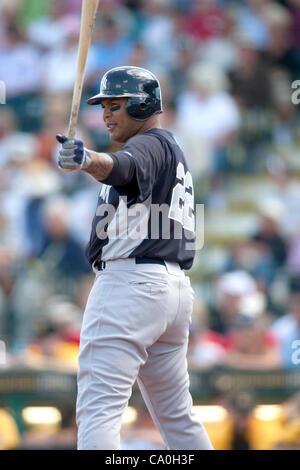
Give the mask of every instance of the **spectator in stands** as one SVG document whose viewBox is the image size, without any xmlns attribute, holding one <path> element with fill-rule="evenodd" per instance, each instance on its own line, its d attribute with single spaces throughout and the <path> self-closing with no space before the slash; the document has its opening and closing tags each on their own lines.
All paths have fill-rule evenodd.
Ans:
<svg viewBox="0 0 300 470">
<path fill-rule="evenodd" d="M 293 41 L 296 37 L 294 33 L 294 26 L 297 20 L 297 14 L 293 24 L 293 16 L 296 12 L 292 10 L 291 14 L 284 6 L 274 2 L 272 2 L 265 8 L 265 16 L 269 29 L 268 61 L 275 67 L 283 67 L 293 74 L 294 78 L 298 78 L 297 74 L 300 69 L 300 61 L 299 54 L 293 43 Z"/>
<path fill-rule="evenodd" d="M 186 84 L 189 83 L 189 71 L 198 60 L 197 50 L 194 46 L 192 40 L 180 37 L 177 46 L 178 48 L 177 59 L 171 70 L 170 79 L 172 84 L 172 88 L 174 93 L 173 98 L 174 103 L 178 102 L 177 101 L 177 97 L 182 93 L 186 91 Z"/>
<path fill-rule="evenodd" d="M 288 250 L 286 266 L 288 272 L 291 276 L 295 276 L 300 275 L 300 237 L 299 228 L 298 226 L 298 230 L 294 235 L 291 240 L 290 245 Z"/>
<path fill-rule="evenodd" d="M 237 242 L 231 245 L 228 257 L 225 266 L 227 270 L 246 270 L 254 276 L 262 291 L 267 291 L 269 286 L 271 285 L 274 280 L 278 267 L 271 252 L 262 245 L 252 241 L 251 239 L 245 239 Z"/>
<path fill-rule="evenodd" d="M 187 130 L 190 134 L 194 134 L 194 139 L 198 140 L 198 150 L 197 154 L 191 156 L 192 160 L 201 159 L 202 167 L 202 173 L 207 175 L 223 170 L 226 165 L 226 150 L 233 140 L 238 130 L 240 123 L 240 116 L 238 108 L 235 102 L 227 91 L 227 80 L 225 75 L 222 70 L 210 64 L 200 63 L 192 67 L 190 71 L 190 84 L 186 91 L 181 94 L 178 98 L 178 119 L 180 127 Z"/>
<path fill-rule="evenodd" d="M 81 184 L 78 188 L 73 190 L 71 199 L 70 210 L 70 217 L 73 236 L 78 240 L 82 247 L 85 247 L 88 242 L 89 235 L 87 232 L 87 227 L 90 227 L 92 223 L 92 215 L 95 204 L 95 199 L 99 193 L 99 184 L 91 178 L 87 178 L 88 181 L 83 180 Z"/>
<path fill-rule="evenodd" d="M 243 110 L 255 107 L 269 107 L 271 104 L 271 91 L 270 70 L 263 59 L 261 53 L 249 39 L 242 35 L 235 38 L 238 46 L 238 61 L 236 66 L 229 75 L 231 84 L 231 92 Z"/>
<path fill-rule="evenodd" d="M 49 273 L 49 277 L 53 276 L 55 277 L 72 280 L 75 282 L 82 276 L 90 272 L 90 268 L 83 252 L 82 247 L 72 234 L 70 222 L 70 203 L 67 199 L 59 198 L 53 198 L 46 202 L 44 209 L 44 235 L 40 245 L 36 247 L 35 256 L 41 259 L 46 266 Z"/>
<path fill-rule="evenodd" d="M 282 234 L 280 228 L 283 217 L 287 215 L 283 201 L 276 193 L 269 192 L 270 195 L 258 201 L 258 226 L 255 232 L 247 239 L 232 244 L 229 257 L 225 266 L 228 269 L 243 269 L 247 270 L 256 278 L 261 290 L 267 293 L 269 288 L 276 278 L 279 269 L 283 268 L 286 259 L 288 246 L 285 238 Z"/>
<path fill-rule="evenodd" d="M 146 50 L 150 66 L 150 69 L 158 66 L 163 67 L 165 71 L 169 71 L 177 62 L 178 47 L 177 42 L 177 38 L 175 32 L 175 26 L 174 9 L 170 0 L 153 0 L 150 2 L 147 0 L 142 0 L 142 7 L 141 11 L 142 19 L 142 28 L 140 29 L 139 40 Z"/>
<path fill-rule="evenodd" d="M 239 312 L 237 316 L 231 332 L 227 334 L 228 346 L 227 353 L 222 361 L 224 365 L 240 369 L 255 370 L 265 370 L 276 369 L 281 365 L 279 348 L 276 339 L 272 336 L 268 330 L 269 324 L 269 317 L 265 310 L 265 299 L 262 293 L 256 292 L 257 293 L 245 296 L 240 303 L 239 308 Z"/>
<path fill-rule="evenodd" d="M 74 368 L 76 369 L 79 346 L 80 327 L 82 319 L 82 315 L 81 311 L 77 305 L 69 301 L 67 297 L 59 296 L 55 296 L 49 298 L 45 307 L 39 318 L 37 318 L 34 327 L 36 336 L 30 342 L 24 353 L 24 359 L 28 364 L 40 362 L 50 359 L 55 365 L 55 361 L 62 366 Z"/>
<path fill-rule="evenodd" d="M 204 203 L 206 192 L 204 179 L 203 177 L 207 175 L 210 164 L 207 160 L 208 159 L 206 146 L 202 142 L 198 135 L 191 129 L 182 125 L 181 121 L 178 120 L 176 104 L 173 102 L 169 102 L 162 115 L 162 125 L 174 134 L 178 142 L 184 150 L 190 170 L 194 180 L 194 194 L 196 203 Z"/>
<path fill-rule="evenodd" d="M 36 249 L 31 251 L 30 260 L 22 259 L 17 258 L 18 263 L 15 269 L 16 277 L 11 294 L 4 306 L 6 318 L 10 316 L 9 311 L 13 313 L 11 317 L 14 321 L 10 344 L 15 355 L 21 353 L 32 338 L 36 321 L 41 318 L 41 314 L 45 309 L 50 297 L 57 294 L 67 295 L 76 302 L 77 291 L 81 285 L 81 280 L 86 280 L 86 274 L 90 275 L 90 268 L 87 263 L 82 246 L 72 234 L 66 219 L 71 216 L 70 207 L 65 200 L 55 198 L 55 200 L 47 201 L 44 212 L 38 210 L 43 208 L 43 199 L 40 207 L 36 204 L 35 211 L 31 208 L 29 221 L 34 231 L 35 237 L 31 247 Z M 23 245 L 26 238 L 22 237 Z M 51 177 L 50 171 L 46 172 Z M 35 212 L 35 217 L 31 216 Z M 11 272 L 7 269 L 7 274 Z"/>
<path fill-rule="evenodd" d="M 101 5 L 99 6 L 99 10 L 101 13 L 101 18 L 105 19 L 114 20 L 122 34 L 134 41 L 138 41 L 138 31 L 140 26 L 140 18 L 142 5 L 140 0 L 138 0 L 138 3 L 134 9 L 129 9 L 125 1 L 121 0 L 101 0 Z"/>
<path fill-rule="evenodd" d="M 63 3 L 65 3 L 65 11 L 71 14 L 78 14 L 81 12 L 82 2 L 81 0 L 67 0 Z"/>
<path fill-rule="evenodd" d="M 291 22 L 292 20 L 291 29 L 291 44 L 292 50 L 291 54 L 293 57 L 295 65 L 294 74 L 293 74 L 295 79 L 299 79 L 300 59 L 300 52 L 299 54 L 300 48 L 300 4 L 299 0 L 288 0 L 286 5 L 290 8 L 291 16 Z"/>
<path fill-rule="evenodd" d="M 119 22 L 111 16 L 104 16 L 95 23 L 93 43 L 90 50 L 91 64 L 91 75 L 85 82 L 96 89 L 95 90 L 99 88 L 99 76 L 109 69 L 128 62 L 133 50 L 133 42 L 128 32 L 122 29 Z"/>
<path fill-rule="evenodd" d="M 265 8 L 271 0 L 247 0 L 244 2 L 240 2 L 240 4 L 234 11 L 237 22 L 237 30 L 247 38 L 253 44 L 255 48 L 262 51 L 267 49 L 269 42 L 269 31 L 265 16 Z"/>
<path fill-rule="evenodd" d="M 286 208 L 285 217 L 290 224 L 286 226 L 291 230 L 288 232 L 289 238 L 289 243 L 287 256 L 286 263 L 286 269 L 290 276 L 296 276 L 300 275 L 300 234 L 299 207 L 297 196 L 299 197 L 297 190 L 296 181 L 294 184 L 290 181 L 290 191 L 287 190 L 287 195 L 289 196 L 288 203 Z"/>
<path fill-rule="evenodd" d="M 76 69 L 78 50 L 78 43 L 80 27 L 80 18 L 76 15 L 69 15 L 61 19 L 60 23 L 63 27 L 64 37 L 59 46 L 52 49 L 44 55 L 42 62 L 43 90 L 45 94 L 50 94 L 72 92 L 74 84 L 74 78 L 76 75 Z M 86 73 L 87 78 L 94 70 L 91 60 L 87 60 Z"/>
<path fill-rule="evenodd" d="M 31 142 L 25 142 L 24 149 L 20 146 L 19 155 L 14 155 L 14 159 L 19 166 L 15 170 L 15 175 L 12 181 L 13 184 L 9 186 L 5 200 L 5 212 L 10 219 L 10 222 L 18 237 L 22 237 L 18 245 L 22 258 L 33 255 L 41 242 L 42 233 L 44 232 L 42 225 L 42 207 L 46 197 L 61 189 L 61 180 L 57 171 L 47 162 L 35 157 L 30 146 Z M 34 136 L 29 134 L 27 138 Z M 36 149 L 36 138 L 34 142 Z M 15 211 L 11 214 L 10 215 L 10 211 Z"/>
<path fill-rule="evenodd" d="M 15 326 L 15 319 L 13 303 L 13 292 L 16 280 L 16 270 L 15 272 L 17 256 L 13 249 L 8 245 L 1 245 L 0 246 L 0 339 L 5 342 L 8 347 L 11 348 L 13 341 Z"/>
<path fill-rule="evenodd" d="M 300 215 L 299 211 L 300 203 L 300 183 L 283 159 L 274 156 L 273 158 L 268 160 L 267 165 L 270 177 L 274 185 L 274 188 L 270 195 L 274 200 L 278 200 L 282 206 L 281 215 L 278 219 L 279 223 L 280 232 L 289 243 L 296 236 L 300 226 Z"/>
<path fill-rule="evenodd" d="M 14 112 L 12 108 L 1 108 L 0 113 L 0 152 L 1 156 L 0 163 L 0 168 L 3 169 L 8 162 L 13 152 L 15 139 L 18 132 L 18 128 L 17 117 Z"/>
<path fill-rule="evenodd" d="M 19 120 L 19 125 L 26 131 L 31 129 L 26 121 L 30 118 L 29 102 L 33 102 L 36 95 L 39 92 L 41 84 L 41 59 L 40 54 L 37 48 L 26 40 L 23 30 L 16 25 L 14 24 L 6 26 L 7 43 L 0 49 L 0 60 L 1 80 L 6 84 L 6 100 L 7 104 L 14 107 Z"/>
<path fill-rule="evenodd" d="M 57 156 L 56 147 L 56 141 L 54 141 L 53 136 L 59 132 L 59 129 L 65 129 L 67 128 L 70 97 L 70 93 L 60 93 L 56 94 L 54 93 L 45 97 L 44 108 L 45 111 L 43 116 L 41 129 L 36 133 L 37 143 L 37 148 L 36 153 L 40 159 L 45 160 L 53 164 L 56 170 L 57 168 L 56 162 Z"/>
<path fill-rule="evenodd" d="M 256 245 L 258 249 L 271 253 L 278 269 L 284 265 L 287 254 L 287 244 L 284 238 L 280 233 L 279 226 L 280 219 L 283 213 L 284 209 L 283 205 L 278 200 L 270 198 L 265 198 L 261 203 L 259 209 L 259 225 L 258 229 L 251 239 Z"/>
<path fill-rule="evenodd" d="M 5 45 L 7 41 L 7 33 L 6 29 L 11 25 L 20 25 L 22 22 L 22 16 L 24 9 L 23 0 L 2 0 L 0 7 L 0 45 L 1 47 Z"/>
<path fill-rule="evenodd" d="M 183 32 L 194 39 L 196 43 L 206 41 L 216 36 L 220 36 L 224 31 L 226 27 L 226 22 L 228 21 L 225 9 L 223 9 L 218 5 L 216 0 L 194 0 L 191 5 L 191 9 L 182 20 L 182 26 L 181 28 Z"/>
<path fill-rule="evenodd" d="M 221 364 L 226 353 L 226 341 L 224 335 L 212 330 L 209 328 L 208 313 L 203 302 L 196 300 L 194 303 L 191 327 L 190 328 L 188 354 L 188 363 L 190 369 L 202 370 Z"/>
<path fill-rule="evenodd" d="M 272 95 L 271 69 L 265 59 L 263 58 L 262 53 L 252 41 L 242 35 L 236 38 L 238 49 L 238 58 L 236 67 L 230 71 L 230 92 L 238 104 L 242 115 L 241 125 L 239 138 L 240 152 L 240 165 L 245 172 L 256 172 L 261 171 L 261 160 L 265 159 L 268 152 L 268 145 L 272 137 L 274 121 Z"/>
<path fill-rule="evenodd" d="M 28 36 L 30 40 L 44 51 L 51 49 L 58 48 L 63 44 L 65 37 L 64 27 L 60 20 L 66 12 L 65 7 L 65 2 L 61 2 L 61 0 L 52 0 L 51 2 L 47 2 L 47 13 L 31 22 L 28 28 Z"/>
<path fill-rule="evenodd" d="M 300 276 L 290 278 L 290 295 L 288 307 L 288 312 L 280 318 L 273 322 L 270 329 L 271 334 L 275 337 L 279 344 L 281 353 L 281 360 L 283 367 L 290 368 L 299 368 L 300 362 Z"/>
<path fill-rule="evenodd" d="M 287 149 L 292 148 L 294 140 L 297 139 L 298 126 L 297 109 L 294 105 L 291 99 L 291 75 L 285 68 L 278 68 L 272 72 L 272 92 L 274 107 L 274 126 L 272 134 L 274 148 L 275 147 Z"/>
<path fill-rule="evenodd" d="M 237 271 L 239 270 L 225 273 L 220 275 L 216 282 L 214 302 L 210 309 L 209 324 L 210 329 L 221 334 L 225 334 L 231 331 L 236 322 L 237 316 L 240 310 L 240 305 L 241 299 L 247 295 L 253 294 L 257 289 L 256 283 L 253 277 L 245 271 Z"/>
<path fill-rule="evenodd" d="M 151 65 L 149 61 L 148 52 L 145 47 L 141 42 L 136 42 L 133 47 L 130 58 L 129 59 L 129 63 L 131 63 L 135 64 L 135 66 L 143 68 L 150 69 Z"/>
<path fill-rule="evenodd" d="M 232 15 L 228 14 L 226 20 L 224 27 L 220 30 L 218 34 L 210 38 L 203 43 L 199 45 L 195 52 L 202 61 L 206 62 L 210 62 L 219 67 L 227 73 L 236 68 L 238 61 L 238 44 L 236 38 L 236 26 Z"/>
<path fill-rule="evenodd" d="M 35 134 L 27 133 L 15 132 L 10 134 L 4 142 L 6 144 L 7 158 L 6 164 L 1 170 L 2 181 L 1 194 L 1 209 L 6 219 L 6 227 L 9 238 L 9 243 L 17 252 L 19 257 L 22 259 L 28 254 L 27 247 L 28 249 L 26 234 L 25 213 L 27 205 L 29 193 L 32 194 L 38 186 L 35 180 L 36 186 L 32 185 L 32 178 L 28 186 L 30 170 L 29 169 L 35 156 L 37 148 Z M 47 181 L 51 183 L 51 172 Z"/>
</svg>

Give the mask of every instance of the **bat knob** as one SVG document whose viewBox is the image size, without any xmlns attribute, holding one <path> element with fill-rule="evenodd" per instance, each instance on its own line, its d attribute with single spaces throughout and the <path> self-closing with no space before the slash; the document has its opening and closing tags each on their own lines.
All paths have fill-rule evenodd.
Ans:
<svg viewBox="0 0 300 470">
<path fill-rule="evenodd" d="M 59 134 L 56 135 L 56 140 L 61 144 L 65 143 L 68 139 L 66 136 Z"/>
</svg>

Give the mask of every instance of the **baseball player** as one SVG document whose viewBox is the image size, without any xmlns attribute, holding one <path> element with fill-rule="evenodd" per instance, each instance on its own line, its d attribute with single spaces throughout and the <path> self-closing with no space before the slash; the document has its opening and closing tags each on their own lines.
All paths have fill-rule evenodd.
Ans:
<svg viewBox="0 0 300 470">
<path fill-rule="evenodd" d="M 85 171 L 101 183 L 97 208 L 86 253 L 96 275 L 84 313 L 80 342 L 77 403 L 78 449 L 119 449 L 121 421 L 136 379 L 149 411 L 169 449 L 212 449 L 211 443 L 203 426 L 193 416 L 186 357 L 193 300 L 193 293 L 189 279 L 183 272 L 192 266 L 194 255 L 194 224 L 192 179 L 182 151 L 171 133 L 161 128 L 160 119 L 162 104 L 160 83 L 152 73 L 142 68 L 126 66 L 109 70 L 101 80 L 100 93 L 87 101 L 91 105 L 100 105 L 103 109 L 103 117 L 112 141 L 122 144 L 121 150 L 111 153 L 99 153 L 86 149 L 80 140 L 70 140 L 59 134 L 56 139 L 63 145 L 58 157 L 61 169 Z"/>
</svg>

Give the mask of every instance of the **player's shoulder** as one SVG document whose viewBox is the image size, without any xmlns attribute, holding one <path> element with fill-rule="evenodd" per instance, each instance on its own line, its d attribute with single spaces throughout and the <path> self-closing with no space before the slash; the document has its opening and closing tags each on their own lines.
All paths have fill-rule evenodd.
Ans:
<svg viewBox="0 0 300 470">
<path fill-rule="evenodd" d="M 155 128 L 136 135 L 130 138 L 122 148 L 122 150 L 135 159 L 156 161 L 160 165 L 165 165 L 174 166 L 177 161 L 185 160 L 184 159 L 183 153 L 173 135 L 171 132 L 160 128 Z"/>
<path fill-rule="evenodd" d="M 175 143 L 175 139 L 171 132 L 164 129 L 158 128 L 154 128 L 141 133 L 139 133 L 133 136 L 127 141 L 125 145 L 133 145 L 144 146 L 142 145 L 148 146 L 161 147 L 166 141 Z"/>
</svg>

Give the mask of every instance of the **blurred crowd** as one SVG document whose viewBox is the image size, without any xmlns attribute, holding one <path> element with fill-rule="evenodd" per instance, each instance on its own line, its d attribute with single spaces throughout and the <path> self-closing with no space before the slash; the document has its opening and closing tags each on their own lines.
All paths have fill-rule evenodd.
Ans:
<svg viewBox="0 0 300 470">
<path fill-rule="evenodd" d="M 148 68 L 158 76 L 162 86 L 164 102 L 163 126 L 173 132 L 185 151 L 194 179 L 196 202 L 204 204 L 207 214 L 226 214 L 227 226 L 231 226 L 232 208 L 228 197 L 232 181 L 242 177 L 241 190 L 256 184 L 262 176 L 267 183 L 262 192 L 248 202 L 256 216 L 255 224 L 239 238 L 219 245 L 208 239 L 198 254 L 192 276 L 196 294 L 189 353 L 190 368 L 203 368 L 219 365 L 241 368 L 263 369 L 300 367 L 300 188 L 296 156 L 300 145 L 299 111 L 292 99 L 292 84 L 300 78 L 300 0 L 101 0 L 88 59 L 78 131 L 86 146 L 99 151 L 114 150 L 101 119 L 101 110 L 88 108 L 86 99 L 97 92 L 102 74 L 111 67 L 128 64 Z M 0 338 L 6 343 L 8 361 L 18 358 L 38 363 L 44 359 L 75 365 L 82 313 L 94 278 L 84 254 L 100 184 L 84 173 L 61 173 L 56 164 L 58 148 L 55 138 L 56 133 L 66 133 L 76 66 L 81 0 L 2 0 L 0 8 L 0 79 L 6 86 L 6 103 L 0 105 Z M 217 263 L 210 253 L 204 270 L 205 252 L 213 248 L 221 248 L 222 254 Z M 240 200 L 239 191 L 235 198 L 235 206 Z"/>
</svg>

